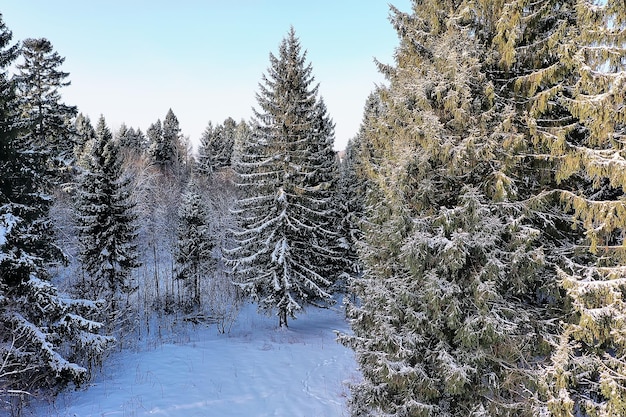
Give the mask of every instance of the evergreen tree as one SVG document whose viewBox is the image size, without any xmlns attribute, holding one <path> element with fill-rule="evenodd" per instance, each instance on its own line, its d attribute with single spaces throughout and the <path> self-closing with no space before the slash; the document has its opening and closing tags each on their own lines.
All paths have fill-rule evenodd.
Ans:
<svg viewBox="0 0 626 417">
<path fill-rule="evenodd" d="M 235 134 L 233 146 L 233 150 L 231 158 L 231 166 L 236 167 L 241 160 L 240 156 L 248 151 L 243 150 L 246 146 L 252 142 L 251 136 L 252 134 L 252 130 L 250 124 L 242 120 L 238 125 Z"/>
<path fill-rule="evenodd" d="M 358 243 L 362 241 L 363 237 L 361 230 L 361 224 L 365 215 L 365 184 L 359 172 L 360 156 L 359 157 L 360 135 L 356 137 L 348 141 L 344 154 L 339 167 L 340 176 L 338 188 L 339 192 L 338 202 L 339 202 L 340 223 L 339 227 L 345 243 L 345 258 L 352 267 L 348 269 L 349 279 L 358 276 L 362 270 L 362 264 L 359 259 L 358 254 Z"/>
<path fill-rule="evenodd" d="M 619 2 L 559 1 L 509 1 L 499 2 L 415 2 L 412 15 L 394 12 L 394 24 L 402 38 L 395 67 L 380 65 L 392 84 L 379 93 L 384 107 L 363 148 L 371 187 L 366 228 L 366 276 L 355 284 L 364 305 L 349 309 L 357 337 L 345 339 L 355 347 L 367 380 L 355 389 L 355 415 L 381 411 L 391 414 L 502 415 L 608 416 L 624 414 L 623 353 L 623 264 L 623 212 L 624 58 L 625 8 Z M 499 243 L 496 251 L 488 239 L 472 240 L 486 230 Z M 472 286 L 490 276 L 492 270 L 505 278 Z M 462 353 L 472 338 L 478 346 L 471 355 Z M 444 326 L 432 312 L 444 310 L 447 316 Z M 397 276 L 416 286 L 404 292 Z M 441 42 L 463 27 L 464 36 Z M 402 332 L 409 322 L 424 324 Z M 511 390 L 510 380 L 525 388 Z M 482 356 L 486 345 L 492 346 L 488 356 Z M 459 313 L 464 326 L 455 327 Z M 447 329 L 436 337 L 437 329 Z"/>
<path fill-rule="evenodd" d="M 122 150 L 138 154 L 142 152 L 145 139 L 140 129 L 135 130 L 134 128 L 128 127 L 123 123 L 118 130 L 115 135 L 115 139 L 117 140 L 118 144 Z"/>
<path fill-rule="evenodd" d="M 300 44 L 292 28 L 279 47 L 279 57 L 270 54 L 270 66 L 257 95 L 260 110 L 256 110 L 252 136 L 246 141 L 237 144 L 236 165 L 243 197 L 238 202 L 235 212 L 239 218 L 240 230 L 235 233 L 236 246 L 229 254 L 240 287 L 259 302 L 259 309 L 268 312 L 277 310 L 280 326 L 287 325 L 287 320 L 307 304 L 326 306 L 333 301 L 328 291 L 333 277 L 323 276 L 334 255 L 319 236 L 335 237 L 335 231 L 327 229 L 328 224 L 325 220 L 331 211 L 333 205 L 321 191 L 332 186 L 320 176 L 312 156 L 321 146 L 321 137 L 333 128 L 320 132 L 320 124 L 325 114 L 316 98 L 318 87 L 312 85 L 313 81 L 311 64 L 306 65 L 306 53 L 302 53 Z"/>
<path fill-rule="evenodd" d="M 76 114 L 76 107 L 67 105 L 61 102 L 60 88 L 67 86 L 71 83 L 66 80 L 69 74 L 59 70 L 65 59 L 53 50 L 52 44 L 45 38 L 27 39 L 23 41 L 22 52 L 24 62 L 17 65 L 19 72 L 17 76 L 23 127 L 23 131 L 26 136 L 23 140 L 32 148 L 46 153 L 50 163 L 59 166 L 67 165 L 72 159 L 75 145 L 73 141 L 74 138 L 72 120 Z"/>
<path fill-rule="evenodd" d="M 312 113 L 312 130 L 305 143 L 305 156 L 302 166 L 302 171 L 306 173 L 302 186 L 308 197 L 307 207 L 309 211 L 303 211 L 301 215 L 309 218 L 315 226 L 308 237 L 308 245 L 301 246 L 302 258 L 311 252 L 311 242 L 313 245 L 313 253 L 318 261 L 310 260 L 316 265 L 318 273 L 334 282 L 345 272 L 354 268 L 350 261 L 346 256 L 347 246 L 346 238 L 340 234 L 340 203 L 338 199 L 339 177 L 339 168 L 337 155 L 333 148 L 334 140 L 334 124 L 328 115 L 327 108 L 322 98 L 317 101 Z"/>
<path fill-rule="evenodd" d="M 48 216 L 51 199 L 46 193 L 48 186 L 40 171 L 41 153 L 35 148 L 32 140 L 39 130 L 33 125 L 23 126 L 20 122 L 20 103 L 15 94 L 15 82 L 9 79 L 7 69 L 17 56 L 18 48 L 10 45 L 11 34 L 2 21 L 0 16 L 0 168 L 0 409 L 11 402 L 11 398 L 19 398 L 24 394 L 35 394 L 64 387 L 68 383 L 80 384 L 90 375 L 86 366 L 98 361 L 112 339 L 98 334 L 101 324 L 92 320 L 101 308 L 96 302 L 72 299 L 59 293 L 50 282 L 46 267 L 53 262 L 64 262 L 63 256 L 52 240 L 52 225 Z"/>
<path fill-rule="evenodd" d="M 221 124 L 215 126 L 210 122 L 201 137 L 198 153 L 198 163 L 199 171 L 208 175 L 224 167 L 230 166 L 231 162 L 236 133 L 239 126 L 233 119 L 229 117 Z M 244 121 L 239 123 L 245 123 Z"/>
<path fill-rule="evenodd" d="M 201 135 L 197 158 L 197 171 L 207 177 L 213 173 L 215 164 L 213 151 L 215 139 L 215 128 L 212 122 L 209 122 L 207 126 Z"/>
<path fill-rule="evenodd" d="M 183 139 L 178 119 L 170 108 L 162 124 L 160 119 L 149 127 L 146 133 L 148 141 L 148 154 L 153 164 L 159 167 L 163 173 L 172 173 L 178 176 L 182 175 L 186 170 L 188 161 L 187 159 L 188 153 L 187 144 Z"/>
<path fill-rule="evenodd" d="M 360 261 L 356 259 L 357 246 L 363 239 L 361 225 L 365 218 L 365 211 L 367 191 L 370 187 L 367 180 L 366 163 L 370 159 L 367 153 L 367 143 L 368 137 L 374 137 L 375 122 L 380 115 L 379 109 L 381 106 L 379 94 L 377 92 L 370 94 L 365 104 L 363 121 L 356 136 L 348 141 L 340 167 L 340 173 L 339 200 L 341 204 L 341 234 L 347 239 L 349 247 L 347 253 L 348 259 L 353 259 L 352 264 L 361 269 Z"/>
<path fill-rule="evenodd" d="M 134 204 L 130 198 L 129 190 L 130 178 L 124 175 L 119 150 L 102 116 L 96 128 L 96 137 L 90 156 L 88 168 L 81 179 L 79 194 L 78 217 L 79 228 L 82 246 L 81 255 L 83 266 L 87 275 L 83 290 L 90 296 L 105 297 L 110 303 L 111 313 L 115 314 L 122 296 L 130 294 L 134 289 L 131 277 L 132 269 L 138 266 L 138 256 L 135 242 L 136 234 Z"/>
<path fill-rule="evenodd" d="M 169 109 L 163 122 L 163 160 L 166 165 L 171 165 L 176 172 L 181 172 L 186 162 L 185 158 L 187 151 L 181 133 L 179 121 L 171 109 Z"/>
<path fill-rule="evenodd" d="M 150 125 L 146 131 L 146 136 L 148 140 L 148 147 L 147 152 L 151 163 L 161 168 L 169 165 L 171 161 L 170 157 L 163 143 L 163 126 L 161 123 L 161 119 L 159 119 Z"/>
<path fill-rule="evenodd" d="M 74 141 L 75 145 L 74 152 L 74 158 L 78 166 L 86 167 L 89 156 L 95 137 L 95 131 L 88 116 L 84 116 L 81 112 L 76 118 L 74 123 L 75 137 Z"/>
<path fill-rule="evenodd" d="M 380 65 L 391 84 L 379 90 L 380 106 L 374 106 L 362 138 L 361 151 L 369 188 L 363 250 L 364 276 L 354 281 L 353 288 L 362 303 L 347 305 L 354 335 L 341 338 L 355 350 L 365 378 L 353 391 L 353 415 L 422 416 L 536 416 L 534 396 L 538 392 L 540 363 L 553 332 L 552 298 L 556 291 L 556 281 L 546 268 L 540 229 L 529 220 L 526 204 L 518 201 L 508 179 L 524 162 L 510 157 L 505 145 L 522 137 L 512 125 L 516 117 L 515 108 L 494 98 L 494 85 L 481 63 L 490 50 L 476 40 L 477 26 L 468 16 L 483 16 L 455 1 L 414 2 L 412 15 L 394 10 L 392 21 L 402 41 L 396 52 L 396 67 Z"/>
<path fill-rule="evenodd" d="M 209 221 L 209 212 L 195 182 L 193 177 L 183 195 L 179 210 L 178 235 L 175 259 L 176 265 L 176 278 L 184 281 L 189 297 L 189 305 L 197 309 L 201 304 L 201 281 L 209 276 L 216 263 L 212 253 L 215 243 Z"/>
<path fill-rule="evenodd" d="M 518 108 L 518 129 L 525 134 L 515 145 L 518 154 L 526 159 L 525 169 L 519 170 L 513 178 L 525 199 L 532 202 L 533 220 L 543 230 L 542 243 L 546 250 L 547 263 L 566 297 L 560 330 L 555 339 L 551 362 L 543 374 L 548 401 L 542 411 L 557 416 L 613 416 L 626 414 L 626 385 L 624 381 L 626 347 L 623 329 L 626 312 L 623 295 L 626 290 L 623 280 L 625 218 L 623 195 L 626 184 L 624 174 L 624 142 L 626 113 L 624 76 L 626 69 L 626 9 L 621 1 L 557 1 L 551 2 L 509 1 L 499 10 L 493 38 L 497 51 L 492 67 L 497 82 L 495 91 L 505 91 L 504 98 Z"/>
<path fill-rule="evenodd" d="M 125 161 L 130 160 L 134 160 L 140 157 L 144 149 L 144 145 L 146 140 L 140 129 L 135 130 L 134 128 L 128 127 L 123 123 L 115 135 L 115 139 L 120 149 L 122 156 Z"/>
</svg>

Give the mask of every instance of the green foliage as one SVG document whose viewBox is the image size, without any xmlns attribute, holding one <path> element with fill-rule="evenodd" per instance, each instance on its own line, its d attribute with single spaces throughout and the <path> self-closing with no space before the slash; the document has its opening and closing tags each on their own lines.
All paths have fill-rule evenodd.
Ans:
<svg viewBox="0 0 626 417">
<path fill-rule="evenodd" d="M 46 156 L 48 162 L 44 166 L 51 165 L 52 174 L 58 176 L 60 172 L 57 168 L 67 166 L 72 162 L 74 147 L 74 138 L 73 125 L 71 121 L 76 114 L 76 107 L 67 105 L 61 102 L 60 89 L 71 84 L 66 80 L 69 74 L 59 70 L 65 59 L 55 52 L 50 41 L 44 38 L 23 40 L 22 51 L 23 61 L 16 66 L 19 72 L 16 78 L 19 91 L 22 132 L 24 136 L 22 140 L 26 147 L 42 153 Z"/>
<path fill-rule="evenodd" d="M 355 390 L 354 415 L 506 415 L 607 416 L 624 414 L 624 348 L 622 332 L 624 317 L 624 207 L 625 45 L 626 10 L 620 1 L 415 1 L 411 15 L 393 9 L 392 23 L 401 37 L 395 66 L 380 65 L 391 85 L 378 91 L 382 107 L 366 121 L 360 147 L 370 190 L 366 209 L 364 258 L 366 275 L 353 284 L 362 304 L 349 307 L 356 335 L 343 340 L 355 348 L 366 378 Z"/>
<path fill-rule="evenodd" d="M 52 153 L 59 151 L 52 140 L 60 138 L 54 124 L 49 122 L 56 119 L 46 112 L 52 108 L 57 97 L 54 92 L 47 96 L 52 102 L 40 103 L 38 123 L 24 123 L 25 104 L 34 96 L 16 95 L 16 81 L 8 78 L 7 68 L 17 56 L 18 48 L 10 45 L 11 35 L 0 17 L 0 411 L 25 394 L 37 395 L 56 391 L 70 384 L 79 385 L 88 379 L 91 366 L 98 363 L 114 339 L 99 334 L 101 324 L 93 320 L 100 311 L 102 305 L 86 300 L 76 300 L 59 293 L 57 289 L 49 280 L 48 267 L 64 261 L 63 254 L 54 243 L 52 225 L 49 215 L 52 198 L 46 193 L 50 190 L 49 178 L 41 167 L 48 167 Z M 44 59 L 44 63 L 54 68 L 58 61 L 49 62 Z M 43 78 L 42 89 L 50 87 Z M 48 45 L 44 43 L 43 52 L 49 52 Z M 23 89 L 24 79 L 17 77 Z M 46 126 L 44 135 L 41 126 Z M 43 74 L 35 70 L 32 74 Z"/>
<path fill-rule="evenodd" d="M 182 198 L 178 213 L 177 246 L 175 256 L 175 277 L 183 281 L 188 294 L 187 305 L 192 308 L 198 308 L 201 304 L 201 282 L 209 278 L 217 264 L 212 252 L 216 244 L 210 225 L 209 216 L 209 209 L 192 177 Z"/>
<path fill-rule="evenodd" d="M 333 302 L 329 290 L 341 267 L 341 255 L 335 224 L 336 219 L 335 202 L 337 171 L 336 161 L 332 146 L 334 128 L 322 101 L 317 99 L 317 86 L 313 86 L 312 66 L 306 64 L 306 53 L 302 53 L 293 28 L 280 45 L 278 58 L 270 53 L 270 66 L 257 95 L 259 106 L 250 135 L 244 134 L 236 141 L 233 159 L 243 197 L 237 203 L 236 212 L 240 229 L 234 233 L 236 247 L 228 251 L 237 282 L 244 291 L 259 303 L 259 309 L 268 312 L 277 310 L 280 326 L 287 325 L 287 320 L 306 305 L 327 306 Z"/>
<path fill-rule="evenodd" d="M 200 145 L 198 151 L 198 171 L 206 175 L 210 175 L 214 172 L 231 165 L 231 162 L 235 140 L 238 131 L 245 128 L 246 122 L 242 120 L 240 123 L 235 122 L 232 118 L 228 117 L 223 123 L 214 127 L 210 122 L 200 138 Z"/>
<path fill-rule="evenodd" d="M 508 179 L 516 167 L 503 150 L 502 143 L 516 133 L 509 127 L 513 109 L 497 105 L 489 98 L 492 86 L 480 63 L 485 51 L 474 41 L 473 32 L 452 9 L 434 7 L 428 2 L 414 6 L 414 16 L 395 11 L 393 22 L 402 37 L 396 56 L 398 67 L 386 69 L 391 85 L 379 91 L 379 106 L 374 100 L 367 109 L 361 139 L 361 160 L 371 188 L 368 198 L 364 246 L 361 252 L 365 267 L 364 276 L 352 285 L 362 304 L 347 305 L 355 336 L 343 336 L 344 343 L 354 347 L 366 379 L 355 391 L 352 408 L 355 415 L 533 415 L 532 394 L 538 384 L 536 359 L 539 343 L 548 331 L 546 305 L 537 299 L 536 292 L 551 285 L 544 272 L 544 258 L 538 239 L 541 232 L 527 223 L 524 207 L 510 198 L 515 195 Z"/>
<path fill-rule="evenodd" d="M 130 198 L 129 189 L 130 179 L 124 174 L 117 144 L 115 143 L 103 117 L 101 117 L 95 131 L 95 139 L 91 152 L 87 169 L 82 176 L 79 189 L 78 220 L 81 243 L 81 259 L 87 275 L 83 281 L 83 293 L 92 297 L 106 297 L 111 303 L 113 313 L 120 297 L 133 291 L 134 287 L 130 278 L 132 269 L 139 265 L 137 261 L 136 233 L 134 205 Z"/>
</svg>

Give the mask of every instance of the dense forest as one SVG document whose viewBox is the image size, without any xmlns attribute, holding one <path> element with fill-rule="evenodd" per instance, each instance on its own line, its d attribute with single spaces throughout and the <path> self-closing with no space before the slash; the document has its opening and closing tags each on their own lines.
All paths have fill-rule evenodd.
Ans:
<svg viewBox="0 0 626 417">
<path fill-rule="evenodd" d="M 61 93 L 70 78 L 48 39 L 14 40 L 0 18 L 0 410 L 18 410 L 25 401 L 86 384 L 112 348 L 125 348 L 148 334 L 159 333 L 176 321 L 210 321 L 227 334 L 242 303 L 250 300 L 284 327 L 307 308 L 328 307 L 343 293 L 352 333 L 339 335 L 339 341 L 354 350 L 363 378 L 351 386 L 350 408 L 353 416 L 626 416 L 626 174 L 626 6 L 622 0 L 415 0 L 409 13 L 391 7 L 390 20 L 400 39 L 393 64 L 377 63 L 388 82 L 372 91 L 364 107 L 362 124 L 340 159 L 333 150 L 334 125 L 314 80 L 313 69 L 293 28 L 286 34 L 260 82 L 254 116 L 248 121 L 229 118 L 217 126 L 209 123 L 194 153 L 172 109 L 145 130 L 124 125 L 112 133 L 103 116 L 94 124 L 75 107 L 63 103 Z"/>
</svg>

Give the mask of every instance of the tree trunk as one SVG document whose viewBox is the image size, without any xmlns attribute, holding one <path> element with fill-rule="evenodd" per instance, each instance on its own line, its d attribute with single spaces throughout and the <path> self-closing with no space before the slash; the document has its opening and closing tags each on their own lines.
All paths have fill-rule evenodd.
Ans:
<svg viewBox="0 0 626 417">
<path fill-rule="evenodd" d="M 278 314 L 279 318 L 279 327 L 288 327 L 287 317 L 287 313 L 286 309 L 281 309 Z"/>
</svg>

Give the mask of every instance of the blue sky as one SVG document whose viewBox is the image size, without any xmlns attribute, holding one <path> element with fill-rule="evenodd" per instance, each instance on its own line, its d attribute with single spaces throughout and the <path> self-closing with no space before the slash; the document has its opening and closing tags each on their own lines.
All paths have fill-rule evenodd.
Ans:
<svg viewBox="0 0 626 417">
<path fill-rule="evenodd" d="M 336 126 L 336 148 L 341 149 L 358 130 L 365 100 L 376 84 L 384 82 L 372 59 L 393 63 L 393 52 L 398 42 L 396 34 L 388 20 L 389 8 L 386 0 L 321 0 L 311 1 L 289 0 L 179 0 L 175 2 L 158 0 L 4 0 L 0 11 L 15 40 L 40 37 L 49 39 L 58 53 L 66 58 L 63 70 L 69 72 L 72 85 L 62 90 L 64 102 L 77 106 L 95 122 L 102 113 L 113 130 L 122 123 L 145 130 L 149 124 L 164 117 L 170 107 L 177 116 L 184 134 L 196 144 L 208 122 L 219 123 L 228 117 L 249 120 L 256 105 L 255 94 L 262 76 L 269 64 L 269 53 L 277 53 L 278 46 L 292 24 L 313 67 L 313 73 Z M 410 11 L 410 0 L 391 0 L 391 4 L 404 11 Z"/>
</svg>

